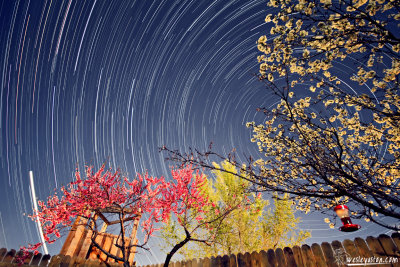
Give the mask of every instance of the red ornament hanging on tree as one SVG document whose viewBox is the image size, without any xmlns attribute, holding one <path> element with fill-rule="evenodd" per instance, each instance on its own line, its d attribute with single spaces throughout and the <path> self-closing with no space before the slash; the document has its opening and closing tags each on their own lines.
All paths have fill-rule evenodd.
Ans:
<svg viewBox="0 0 400 267">
<path fill-rule="evenodd" d="M 352 222 L 349 216 L 349 208 L 345 205 L 337 205 L 334 209 L 334 210 L 339 218 L 340 218 L 343 224 L 343 226 L 339 228 L 340 231 L 347 232 L 351 232 L 356 231 L 361 228 L 361 226 L 357 224 L 352 224 Z"/>
</svg>

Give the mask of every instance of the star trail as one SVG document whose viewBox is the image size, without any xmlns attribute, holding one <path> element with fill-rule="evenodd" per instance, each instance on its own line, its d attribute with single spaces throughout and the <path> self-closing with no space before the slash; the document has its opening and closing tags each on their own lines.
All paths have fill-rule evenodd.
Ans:
<svg viewBox="0 0 400 267">
<path fill-rule="evenodd" d="M 171 148 L 183 150 L 193 147 L 204 149 L 212 142 L 217 150 L 223 153 L 235 148 L 243 154 L 257 154 L 257 147 L 250 142 L 251 133 L 245 126 L 246 121 L 263 120 L 262 115 L 256 112 L 256 107 L 274 105 L 272 98 L 254 75 L 258 70 L 256 40 L 267 31 L 264 19 L 268 9 L 264 0 L 211 1 L 173 0 L 150 1 L 54 0 L 20 1 L 1 0 L 0 5 L 0 104 L 1 150 L 0 181 L 0 247 L 15 248 L 40 240 L 34 223 L 25 214 L 32 214 L 32 205 L 29 193 L 29 171 L 33 170 L 37 197 L 43 201 L 57 188 L 70 182 L 77 166 L 88 164 L 98 166 L 106 161 L 113 167 L 119 167 L 130 176 L 147 171 L 152 175 L 168 177 L 171 163 L 164 160 L 165 155 L 157 151 L 164 144 Z M 331 230 L 319 214 L 309 215 L 300 214 L 303 218 L 302 228 L 313 230 L 310 243 L 349 238 L 336 230 Z M 150 240 L 151 252 L 141 252 L 137 257 L 138 264 L 157 263 L 165 258 L 159 251 L 160 240 L 156 237 Z M 371 235 L 384 231 L 374 226 L 364 226 L 355 236 Z M 58 254 L 62 244 L 58 243 L 49 246 L 50 255 Z"/>
</svg>

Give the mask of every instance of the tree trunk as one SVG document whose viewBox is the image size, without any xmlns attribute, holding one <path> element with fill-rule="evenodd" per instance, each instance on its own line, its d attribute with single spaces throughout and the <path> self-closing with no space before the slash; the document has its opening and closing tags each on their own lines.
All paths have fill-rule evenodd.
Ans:
<svg viewBox="0 0 400 267">
<path fill-rule="evenodd" d="M 164 267 L 168 267 L 169 263 L 171 260 L 173 255 L 181 248 L 187 243 L 189 242 L 191 238 L 188 232 L 186 231 L 187 236 L 186 237 L 184 240 L 174 246 L 172 249 L 167 255 L 164 265 Z"/>
</svg>

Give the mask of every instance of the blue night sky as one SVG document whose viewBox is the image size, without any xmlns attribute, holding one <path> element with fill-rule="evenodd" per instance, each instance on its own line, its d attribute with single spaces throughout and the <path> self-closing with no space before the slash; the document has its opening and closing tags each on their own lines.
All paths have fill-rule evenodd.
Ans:
<svg viewBox="0 0 400 267">
<path fill-rule="evenodd" d="M 256 42 L 259 36 L 270 32 L 264 21 L 268 9 L 264 0 L 209 1 L 175 0 L 152 1 L 52 0 L 19 1 L 0 0 L 0 132 L 0 247 L 14 248 L 39 241 L 35 224 L 23 214 L 32 214 L 32 203 L 29 191 L 29 170 L 33 171 L 38 199 L 44 200 L 57 188 L 71 181 L 77 165 L 93 164 L 97 167 L 107 160 L 112 167 L 119 167 L 132 176 L 138 172 L 148 171 L 152 175 L 168 177 L 170 162 L 164 162 L 165 155 L 158 152 L 160 145 L 182 150 L 194 147 L 204 150 L 212 140 L 215 150 L 224 153 L 235 147 L 240 154 L 257 154 L 257 146 L 250 142 L 251 132 L 244 126 L 247 121 L 262 121 L 263 117 L 255 111 L 257 107 L 274 105 L 276 101 L 253 75 L 258 71 Z M 323 222 L 324 214 L 298 214 L 304 219 L 299 227 L 313 231 L 308 243 L 336 240 L 385 233 L 384 229 L 359 221 L 363 228 L 355 234 L 344 234 Z M 152 254 L 144 252 L 135 257 L 139 264 L 162 262 L 165 256 L 157 252 L 161 240 L 155 236 L 150 242 Z M 59 242 L 49 246 L 50 255 L 57 254 L 63 243 Z"/>
</svg>

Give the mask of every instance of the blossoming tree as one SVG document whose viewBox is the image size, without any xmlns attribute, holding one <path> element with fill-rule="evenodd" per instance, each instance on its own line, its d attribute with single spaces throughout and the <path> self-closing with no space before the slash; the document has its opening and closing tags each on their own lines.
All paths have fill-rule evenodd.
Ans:
<svg viewBox="0 0 400 267">
<path fill-rule="evenodd" d="M 129 254 L 132 247 L 147 249 L 146 245 L 150 236 L 155 232 L 157 223 L 167 223 L 171 214 L 183 215 L 188 207 L 202 209 L 211 204 L 202 196 L 200 187 L 202 175 L 198 172 L 194 175 L 190 165 L 184 169 L 172 170 L 173 182 L 166 182 L 164 178 L 157 178 L 147 175 L 138 175 L 132 182 L 119 171 L 106 170 L 104 164 L 97 172 L 93 172 L 93 167 L 87 167 L 84 179 L 78 170 L 75 174 L 75 181 L 61 188 L 62 197 L 58 197 L 56 193 L 48 198 L 47 203 L 39 201 L 39 211 L 30 217 L 34 220 L 40 220 L 43 228 L 44 238 L 47 243 L 52 243 L 62 236 L 65 231 L 70 229 L 77 217 L 83 218 L 83 224 L 91 230 L 90 238 L 93 246 L 107 256 L 119 262 L 123 262 L 125 266 L 129 266 Z M 113 254 L 101 246 L 96 238 L 100 231 L 97 218 L 103 216 L 104 212 L 111 212 L 118 225 L 119 237 L 113 245 L 119 248 L 121 252 Z M 142 243 L 126 243 L 127 227 L 139 216 L 141 216 L 141 229 L 144 236 Z M 41 243 L 22 248 L 24 252 L 20 259 L 23 263 L 24 257 L 29 257 L 29 251 L 37 251 Z M 186 243 L 185 242 L 174 247 L 171 251 L 171 255 Z M 111 218 L 102 218 L 111 222 Z"/>
<path fill-rule="evenodd" d="M 258 190 L 287 193 L 295 198 L 298 208 L 306 212 L 313 209 L 331 212 L 335 205 L 349 202 L 356 218 L 365 218 L 390 229 L 398 230 L 398 226 L 382 221 L 377 215 L 400 219 L 400 90 L 399 86 L 400 78 L 400 16 L 398 0 L 342 0 L 338 1 L 324 0 L 269 0 L 269 13 L 265 20 L 268 32 L 259 38 L 257 46 L 261 53 L 258 57 L 259 67 L 259 77 L 279 103 L 275 106 L 259 108 L 266 116 L 265 123 L 248 122 L 247 126 L 253 129 L 253 142 L 257 143 L 261 156 L 254 156 L 243 169 L 247 173 L 247 177 Z M 201 153 L 191 151 L 185 155 L 169 150 L 171 159 L 212 169 L 205 158 L 216 153 L 209 151 Z M 227 158 L 237 166 L 242 167 L 232 156 Z"/>
</svg>

